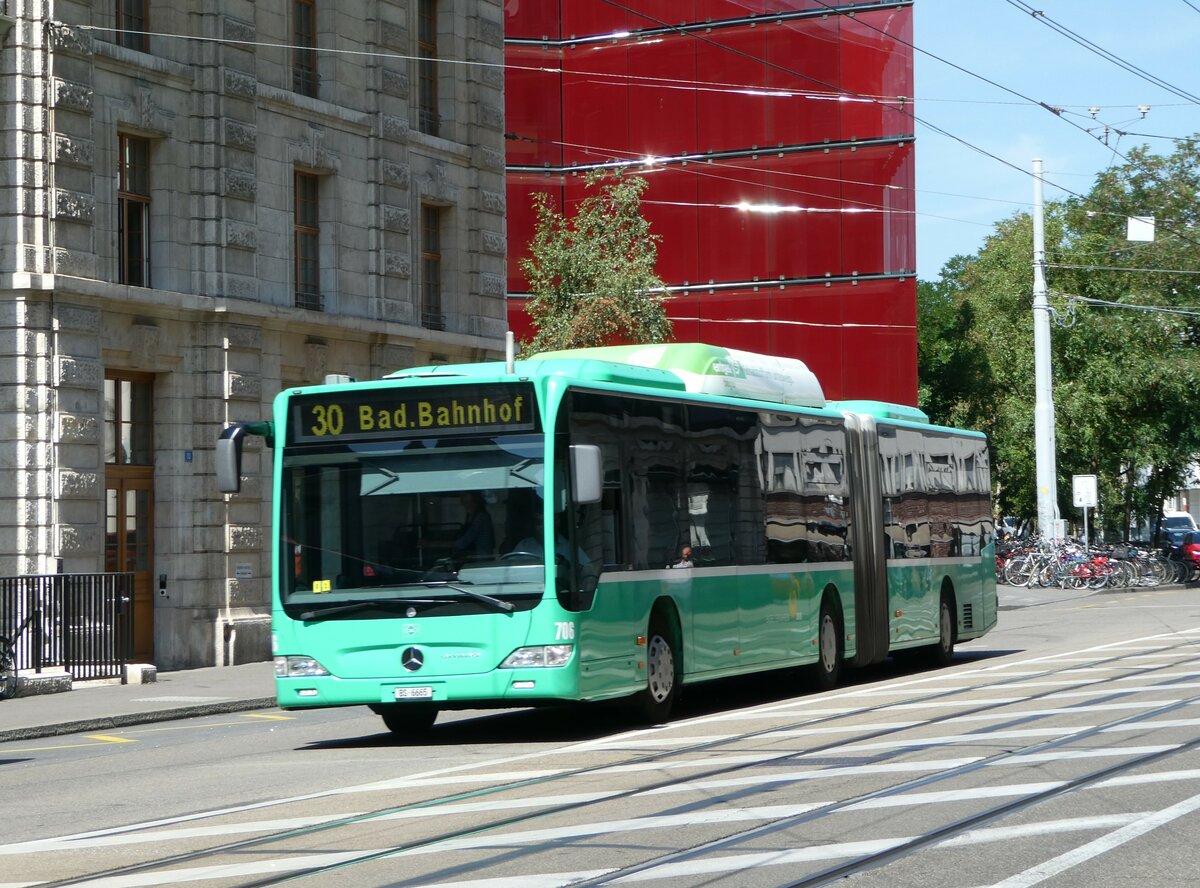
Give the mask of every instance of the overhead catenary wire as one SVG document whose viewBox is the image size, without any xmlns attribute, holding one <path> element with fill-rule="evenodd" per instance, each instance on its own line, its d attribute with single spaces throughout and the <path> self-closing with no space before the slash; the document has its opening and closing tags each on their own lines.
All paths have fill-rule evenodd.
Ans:
<svg viewBox="0 0 1200 888">
<path fill-rule="evenodd" d="M 597 77 L 629 81 L 646 81 L 638 85 L 651 86 L 673 84 L 696 88 L 711 88 L 741 93 L 752 91 L 757 95 L 802 96 L 826 99 L 851 99 L 886 104 L 896 102 L 898 111 L 927 127 L 1024 174 L 1029 172 L 904 110 L 902 106 L 915 100 L 909 97 L 853 93 L 795 71 L 717 43 L 720 47 L 746 55 L 789 74 L 829 86 L 829 92 L 783 90 L 776 88 L 766 89 L 753 85 L 603 72 L 587 72 L 559 67 L 520 65 L 438 57 L 437 62 L 443 64 L 488 67 L 508 70 Z M 275 41 L 250 41 L 234 38 L 147 31 L 144 36 L 271 49 L 312 51 L 316 53 L 380 58 L 398 61 L 423 61 L 420 56 L 390 51 L 305 46 Z M 70 25 L 80 31 L 118 33 L 124 30 L 115 26 L 93 25 Z M 1018 97 L 1025 103 L 1046 107 L 1043 103 L 1009 89 L 986 78 L 981 79 Z M 926 193 L 968 197 L 1027 206 L 1024 202 L 930 191 Z M 908 43 L 905 44 L 966 73 L 973 73 Z M 1074 197 L 1084 198 L 1065 186 L 1045 180 L 1050 185 Z M 635 11 L 610 0 L 601 0 L 629 12 Z M 923 99 L 920 101 L 969 101 L 965 100 Z M 982 104 L 1019 104 L 1009 103 L 971 102 Z M 653 22 L 658 20 L 644 16 Z M 663 27 L 672 27 L 664 22 Z"/>
<path fill-rule="evenodd" d="M 1200 270 L 1130 267 L 1132 266 L 1107 266 L 1086 264 L 1045 263 L 1046 267 L 1062 269 L 1096 271 L 1108 271 L 1138 273 L 1174 274 L 1187 275 L 1200 275 Z"/>
<path fill-rule="evenodd" d="M 1123 69 L 1153 84 L 1193 103 L 1200 104 L 1200 97 L 1184 90 L 1152 74 L 1082 36 L 1046 15 L 1045 11 L 1036 9 L 1021 0 L 1006 0 L 1011 6 L 1029 14 L 1034 18 L 1068 39 Z"/>
<path fill-rule="evenodd" d="M 1062 109 L 1033 98 L 956 64 L 866 22 L 856 19 L 861 24 L 943 64 L 1054 113 L 1058 118 L 1093 138 L 1098 138 L 1085 127 L 1072 121 L 1062 114 Z M 1033 175 L 1029 171 L 984 150 L 956 136 L 950 136 L 955 140 L 1026 175 Z M 1044 175 L 1040 178 L 1044 184 L 1050 185 L 1088 204 L 1099 204 L 1098 200 L 1088 195 L 1082 195 L 1049 180 Z M 1114 148 L 1112 152 L 1129 166 L 1138 167 L 1160 182 L 1155 171 L 1122 154 Z M 853 12 L 836 7 L 823 0 L 813 0 L 820 6 L 837 15 L 852 16 Z M 1200 246 L 1200 242 L 1181 232 L 1164 229 L 1179 236 L 1193 245 Z M 940 132 L 946 132 L 902 109 L 897 113 L 907 113 L 915 120 Z M 1131 216 L 1139 214 L 1124 208 L 1117 214 L 1108 209 L 1108 214 Z M 602 0 L 613 5 L 614 0 Z"/>
<path fill-rule="evenodd" d="M 1096 307 L 1102 308 L 1121 309 L 1160 314 L 1189 317 L 1200 317 L 1200 311 L 1159 306 L 1126 303 L 1058 293 L 1057 296 L 1065 296 L 1069 301 L 1082 303 Z"/>
<path fill-rule="evenodd" d="M 1028 171 L 964 139 L 913 114 L 908 108 L 913 99 L 899 96 L 874 96 L 852 92 L 793 70 L 710 40 L 719 47 L 748 57 L 784 72 L 827 87 L 829 92 L 765 90 L 747 85 L 655 77 L 642 77 L 630 74 L 615 75 L 608 72 L 583 72 L 556 67 L 519 65 L 440 57 L 439 64 L 463 65 L 560 74 L 609 77 L 631 81 L 645 80 L 647 86 L 666 83 L 690 84 L 695 87 L 721 89 L 740 92 L 751 90 L 773 94 L 804 96 L 827 99 L 871 101 L 883 105 L 897 104 L 891 109 L 938 133 L 1025 175 Z M 146 36 L 288 50 L 302 49 L 320 53 L 383 58 L 401 61 L 421 61 L 419 56 L 389 51 L 303 46 L 281 42 L 240 40 L 232 38 L 162 32 L 146 32 Z M 1051 110 L 1062 117 L 1063 108 L 1048 105 L 974 73 L 893 35 L 889 37 L 941 62 L 976 77 L 1033 105 Z M 112 26 L 86 25 L 70 25 L 82 31 L 117 33 L 123 29 Z M 1093 199 L 1079 194 L 1064 186 L 1043 178 L 1046 183 L 1073 197 L 1094 203 Z M 817 0 L 818 4 L 837 14 L 846 15 L 846 11 Z M 637 14 L 670 29 L 678 29 L 641 12 Z M 637 12 L 613 0 L 601 1 L 629 12 Z M 986 227 L 986 223 L 979 223 L 968 220 L 950 220 L 966 222 Z M 1117 156 L 1130 163 L 1130 159 L 1117 152 Z M 1122 211 L 1112 215 L 1128 215 Z"/>
</svg>

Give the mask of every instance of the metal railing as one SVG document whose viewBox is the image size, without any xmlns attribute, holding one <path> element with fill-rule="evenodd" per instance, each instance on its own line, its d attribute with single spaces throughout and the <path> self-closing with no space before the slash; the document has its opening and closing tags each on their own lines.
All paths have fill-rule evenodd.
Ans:
<svg viewBox="0 0 1200 888">
<path fill-rule="evenodd" d="M 131 657 L 133 573 L 104 573 L 100 574 L 61 574 L 0 577 L 0 634 L 11 638 L 26 620 L 31 617 L 21 635 L 12 641 L 16 669 L 39 673 L 50 667 L 60 667 L 78 680 L 119 677 L 125 683 L 125 666 Z"/>
</svg>

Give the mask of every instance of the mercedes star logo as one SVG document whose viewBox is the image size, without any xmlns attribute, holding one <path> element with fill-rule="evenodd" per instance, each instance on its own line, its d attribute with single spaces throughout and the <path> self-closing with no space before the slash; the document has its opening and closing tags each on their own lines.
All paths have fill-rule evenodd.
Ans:
<svg viewBox="0 0 1200 888">
<path fill-rule="evenodd" d="M 418 648 L 410 647 L 403 651 L 401 658 L 401 662 L 403 666 L 407 671 L 414 672 L 422 668 L 424 660 L 423 654 Z"/>
</svg>

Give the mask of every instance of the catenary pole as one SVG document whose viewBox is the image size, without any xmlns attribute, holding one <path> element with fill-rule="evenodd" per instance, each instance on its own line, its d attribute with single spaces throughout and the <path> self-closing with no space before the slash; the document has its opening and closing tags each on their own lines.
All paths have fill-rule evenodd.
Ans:
<svg viewBox="0 0 1200 888">
<path fill-rule="evenodd" d="M 1046 260 L 1044 238 L 1044 210 L 1042 161 L 1036 158 L 1033 162 L 1034 196 L 1033 221 L 1033 301 L 1035 380 L 1035 445 L 1038 531 L 1043 538 L 1052 539 L 1059 515 L 1056 484 L 1055 430 L 1051 364 L 1051 322 L 1045 271 Z"/>
</svg>

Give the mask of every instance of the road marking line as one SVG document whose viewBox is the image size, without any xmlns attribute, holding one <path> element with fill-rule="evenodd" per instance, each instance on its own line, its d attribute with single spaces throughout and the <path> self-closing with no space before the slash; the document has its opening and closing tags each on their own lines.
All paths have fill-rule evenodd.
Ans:
<svg viewBox="0 0 1200 888">
<path fill-rule="evenodd" d="M 241 718 L 254 718 L 268 720 L 294 720 L 297 718 L 292 716 L 275 715 L 252 713 L 240 714 Z"/>
<path fill-rule="evenodd" d="M 1162 810 L 1151 813 L 1108 834 L 1015 875 L 997 884 L 994 888 L 1029 888 L 1065 871 L 1114 849 L 1157 828 L 1200 809 L 1200 795 L 1196 795 Z"/>
<path fill-rule="evenodd" d="M 99 740 L 108 743 L 131 743 L 140 742 L 135 739 L 124 737 L 119 737 L 110 735 L 94 734 L 92 735 L 84 735 L 89 739 Z"/>
</svg>

